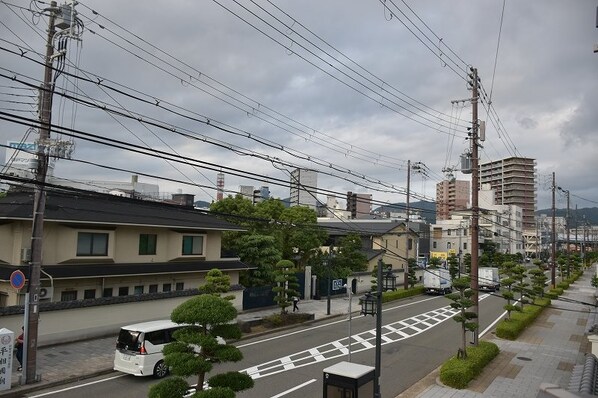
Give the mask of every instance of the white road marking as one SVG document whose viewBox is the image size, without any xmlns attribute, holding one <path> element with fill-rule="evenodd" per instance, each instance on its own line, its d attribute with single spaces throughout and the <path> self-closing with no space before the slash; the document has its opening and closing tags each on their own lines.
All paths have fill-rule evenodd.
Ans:
<svg viewBox="0 0 598 398">
<path fill-rule="evenodd" d="M 288 370 L 311 365 L 316 363 L 341 357 L 346 355 L 348 351 L 348 346 L 350 342 L 353 354 L 364 351 L 375 347 L 375 328 L 352 336 L 352 342 L 346 337 L 302 351 L 248 368 L 241 371 L 256 379 L 284 372 Z M 395 322 L 385 326 L 381 336 L 382 345 L 393 343 L 418 335 L 432 328 L 453 317 L 459 310 L 446 306 Z M 486 299 L 490 295 L 481 295 L 480 300 Z"/>
<path fill-rule="evenodd" d="M 66 388 L 58 390 L 31 396 L 28 398 L 35 398 L 40 397 L 57 394 L 62 392 L 71 390 L 103 382 L 119 378 L 129 375 L 125 374 L 119 374 L 119 375 L 86 383 L 79 385 Z"/>
<path fill-rule="evenodd" d="M 288 390 L 282 392 L 276 395 L 271 397 L 272 398 L 279 398 L 289 393 L 297 390 L 316 381 L 316 379 L 312 379 L 308 381 L 294 387 Z"/>
</svg>

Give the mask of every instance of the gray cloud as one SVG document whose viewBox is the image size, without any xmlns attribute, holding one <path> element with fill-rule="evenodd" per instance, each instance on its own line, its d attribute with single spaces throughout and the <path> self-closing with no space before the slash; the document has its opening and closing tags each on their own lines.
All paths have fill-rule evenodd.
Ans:
<svg viewBox="0 0 598 398">
<path fill-rule="evenodd" d="M 498 132 L 482 106 L 479 117 L 487 121 L 487 139 L 482 157 L 489 161 L 513 155 L 513 145 L 519 154 L 537 159 L 539 175 L 549 175 L 556 170 L 560 180 L 594 198 L 598 198 L 596 175 L 595 146 L 591 138 L 598 125 L 596 55 L 590 51 L 597 38 L 594 0 L 567 2 L 549 0 L 539 5 L 507 1 L 495 74 L 494 64 L 502 3 L 488 0 L 439 2 L 427 0 L 409 4 L 435 33 L 427 32 L 430 47 L 441 42 L 451 47 L 431 52 L 401 22 L 405 22 L 423 41 L 427 41 L 399 12 L 391 18 L 379 2 L 311 1 L 283 1 L 275 3 L 297 21 L 279 13 L 275 15 L 294 29 L 282 28 L 285 38 L 237 6 L 229 7 L 281 43 L 275 42 L 212 2 L 171 1 L 163 10 L 128 2 L 88 0 L 77 7 L 86 27 L 81 43 L 80 68 L 138 91 L 134 94 L 148 99 L 148 105 L 111 91 L 103 92 L 96 84 L 79 82 L 80 95 L 99 99 L 176 128 L 196 137 L 192 138 L 79 105 L 74 121 L 77 129 L 139 145 L 145 145 L 210 162 L 260 174 L 263 178 L 247 179 L 226 175 L 226 188 L 234 190 L 241 184 L 259 185 L 271 178 L 289 179 L 287 173 L 269 162 L 227 150 L 226 146 L 255 151 L 306 167 L 317 167 L 303 155 L 404 188 L 406 184 L 405 161 L 421 161 L 430 167 L 433 178 L 412 184 L 414 192 L 433 197 L 444 167 L 454 166 L 470 143 L 464 139 L 471 116 L 470 104 L 453 105 L 451 101 L 469 97 L 465 79 L 465 65 L 477 66 L 487 95 L 492 91 L 492 104 L 500 119 Z M 190 178 L 194 183 L 214 186 L 216 172 L 177 165 L 177 170 L 160 159 L 139 156 L 78 140 L 75 157 L 176 179 Z M 7 40 L 43 53 L 44 19 L 32 27 L 2 4 L 3 23 L 0 33 Z M 128 175 L 62 161 L 56 170 L 68 178 L 129 179 Z M 2 54 L 0 66 L 40 80 L 42 68 L 21 57 Z M 370 191 L 354 183 L 321 174 L 321 187 L 362 192 Z M 0 130 L 7 139 L 21 139 L 25 129 L 0 121 Z M 155 99 L 176 104 L 185 118 L 154 106 Z M 56 102 L 54 112 L 65 116 L 60 123 L 70 124 L 70 104 Z M 373 191 L 376 201 L 404 201 L 405 196 Z M 539 185 L 539 207 L 546 207 L 550 197 Z M 162 191 L 175 191 L 181 184 L 160 181 Z M 295 157 L 257 141 L 264 141 L 302 155 Z M 342 66 L 321 50 L 348 64 L 342 74 L 330 66 Z M 0 100 L 7 100 L 15 90 L 6 87 L 0 88 Z M 271 186 L 274 196 L 287 197 L 288 189 Z M 101 17 L 105 16 L 144 40 L 137 39 Z M 300 28 L 302 24 L 323 38 L 332 48 Z M 211 199 L 205 191 L 186 187 L 203 200 Z M 225 123 L 230 132 L 212 127 L 217 122 Z M 202 136 L 219 141 L 219 146 L 201 141 Z M 254 7 L 255 11 L 274 24 L 275 20 Z M 76 61 L 74 41 L 68 53 Z M 359 65 L 340 56 L 339 49 Z M 94 16 L 85 6 L 95 9 L 101 16 Z M 212 120 L 209 125 L 191 119 Z M 0 108 L 10 109 L 6 102 L 0 102 Z M 299 32 L 308 36 L 308 42 L 300 38 Z M 265 1 L 258 3 L 274 12 Z M 302 42 L 313 54 L 299 47 Z M 0 85 L 11 86 L 5 78 Z M 114 32 L 135 44 L 130 45 Z M 457 173 L 457 178 L 470 178 Z"/>
</svg>

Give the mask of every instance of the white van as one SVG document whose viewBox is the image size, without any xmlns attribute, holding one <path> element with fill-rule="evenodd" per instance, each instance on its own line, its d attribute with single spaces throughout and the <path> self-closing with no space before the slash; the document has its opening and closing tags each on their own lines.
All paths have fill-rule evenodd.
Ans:
<svg viewBox="0 0 598 398">
<path fill-rule="evenodd" d="M 173 340 L 172 333 L 178 329 L 186 327 L 186 325 L 177 324 L 169 320 L 159 320 L 134 324 L 122 327 L 117 340 L 114 361 L 113 369 L 122 372 L 131 374 L 137 376 L 145 376 L 152 375 L 157 378 L 165 377 L 170 371 L 164 362 L 162 350 L 165 345 Z"/>
</svg>

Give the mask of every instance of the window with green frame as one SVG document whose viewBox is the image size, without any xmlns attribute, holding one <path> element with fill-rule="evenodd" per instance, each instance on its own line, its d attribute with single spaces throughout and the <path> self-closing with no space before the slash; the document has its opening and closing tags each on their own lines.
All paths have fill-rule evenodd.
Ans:
<svg viewBox="0 0 598 398">
<path fill-rule="evenodd" d="M 182 243 L 182 255 L 203 255 L 203 236 L 193 235 L 194 236 L 187 235 L 183 236 Z"/>
<path fill-rule="evenodd" d="M 157 234 L 140 234 L 139 241 L 139 255 L 156 255 Z"/>
</svg>

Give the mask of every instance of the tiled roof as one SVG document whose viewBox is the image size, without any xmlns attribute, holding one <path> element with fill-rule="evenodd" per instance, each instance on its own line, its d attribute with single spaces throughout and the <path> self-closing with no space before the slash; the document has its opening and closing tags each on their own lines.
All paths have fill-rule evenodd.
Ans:
<svg viewBox="0 0 598 398">
<path fill-rule="evenodd" d="M 598 392 L 598 359 L 594 354 L 588 353 L 583 364 L 574 367 L 568 386 L 568 392 L 581 393 L 581 396 L 595 396 Z"/>
<path fill-rule="evenodd" d="M 137 225 L 187 229 L 218 230 L 235 230 L 239 231 L 243 229 L 226 221 L 217 218 L 205 212 L 182 206 L 142 200 L 119 197 L 112 195 L 93 193 L 86 194 L 76 193 L 61 193 L 52 191 L 47 194 L 44 221 L 67 223 L 86 223 L 110 225 Z M 16 219 L 27 220 L 32 219 L 33 205 L 33 192 L 9 192 L 7 196 L 0 199 L 0 221 Z"/>
<path fill-rule="evenodd" d="M 208 271 L 215 268 L 225 271 L 255 269 L 256 267 L 250 266 L 238 260 L 221 260 L 219 261 L 198 261 L 176 262 L 148 263 L 134 263 L 118 264 L 112 263 L 108 264 L 104 263 L 89 264 L 47 265 L 42 266 L 43 272 L 40 278 L 44 279 L 47 272 L 53 279 L 73 279 L 91 277 L 125 276 L 136 275 L 169 274 Z M 16 270 L 21 270 L 27 276 L 29 272 L 29 266 L 16 266 L 0 264 L 0 281 L 8 281 L 12 272 Z"/>
</svg>

